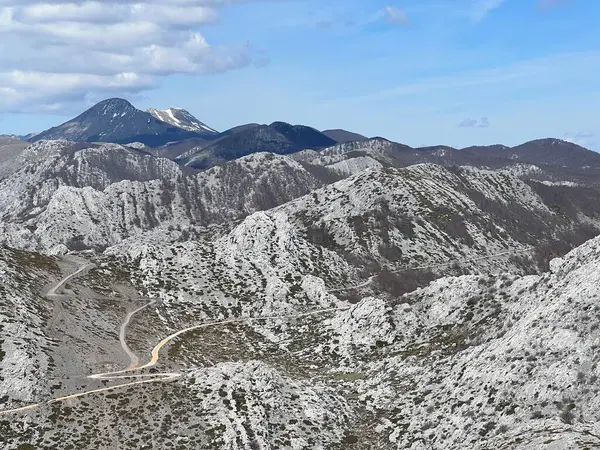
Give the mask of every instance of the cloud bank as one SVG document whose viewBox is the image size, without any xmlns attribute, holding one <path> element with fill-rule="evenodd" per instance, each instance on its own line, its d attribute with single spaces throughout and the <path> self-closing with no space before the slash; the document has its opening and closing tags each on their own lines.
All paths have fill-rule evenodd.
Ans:
<svg viewBox="0 0 600 450">
<path fill-rule="evenodd" d="M 54 1 L 0 0 L 0 112 L 33 112 L 58 110 L 70 102 L 80 102 L 88 96 L 99 98 L 110 96 L 135 94 L 156 86 L 162 77 L 177 73 L 190 74 L 214 74 L 242 67 L 252 63 L 248 45 L 224 46 L 210 44 L 197 30 L 200 26 L 218 21 L 220 9 L 234 0 L 172 0 L 165 2 L 154 0 Z"/>
</svg>

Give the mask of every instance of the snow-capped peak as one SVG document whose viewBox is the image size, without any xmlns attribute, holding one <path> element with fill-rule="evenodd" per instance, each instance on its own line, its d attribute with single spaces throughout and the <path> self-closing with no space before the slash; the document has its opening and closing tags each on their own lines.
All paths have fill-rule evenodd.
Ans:
<svg viewBox="0 0 600 450">
<path fill-rule="evenodd" d="M 216 134 L 219 132 L 209 127 L 197 119 L 190 113 L 184 109 L 180 108 L 169 108 L 165 110 L 160 110 L 153 108 L 149 108 L 147 112 L 162 121 L 187 131 L 191 131 L 203 133 Z"/>
</svg>

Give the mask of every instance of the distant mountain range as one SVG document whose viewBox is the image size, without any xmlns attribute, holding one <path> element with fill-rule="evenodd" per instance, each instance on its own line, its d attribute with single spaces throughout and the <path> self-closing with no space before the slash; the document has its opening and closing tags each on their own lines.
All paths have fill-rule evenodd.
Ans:
<svg viewBox="0 0 600 450">
<path fill-rule="evenodd" d="M 573 143 L 557 139 L 540 139 L 525 143 L 515 147 L 508 147 L 501 145 L 478 147 L 471 147 L 463 149 L 473 154 L 490 157 L 505 158 L 509 158 L 513 160 L 537 164 L 543 164 L 567 167 L 575 165 L 581 167 L 596 167 L 600 166 L 600 154 L 582 147 Z"/>
<path fill-rule="evenodd" d="M 168 158 L 195 169 L 204 169 L 251 154 L 264 152 L 285 155 L 307 149 L 316 150 L 329 149 L 328 153 L 345 152 L 379 152 L 399 166 L 425 162 L 446 165 L 469 165 L 494 168 L 505 166 L 507 160 L 517 163 L 550 166 L 561 172 L 569 168 L 576 168 L 578 179 L 591 178 L 585 173 L 591 171 L 600 170 L 600 155 L 572 143 L 556 139 L 542 139 L 525 143 L 511 148 L 503 145 L 477 146 L 460 149 L 447 146 L 435 146 L 414 148 L 378 137 L 368 138 L 360 134 L 341 129 L 330 129 L 322 131 L 303 125 L 293 125 L 279 121 L 268 125 L 252 123 L 237 126 L 220 133 L 181 108 L 139 110 L 126 100 L 115 98 L 100 102 L 72 120 L 38 134 L 22 138 L 30 141 L 49 140 L 66 140 L 78 142 L 107 142 L 129 145 L 157 156 Z"/>
<path fill-rule="evenodd" d="M 151 108 L 146 111 L 141 111 L 124 99 L 114 98 L 102 101 L 68 122 L 37 134 L 28 135 L 23 138 L 31 142 L 43 140 L 68 140 L 78 142 L 106 142 L 122 144 L 135 144 L 138 149 L 142 143 L 154 156 L 164 156 L 172 159 L 179 158 L 183 162 L 193 167 L 204 168 L 251 153 L 266 152 L 285 154 L 307 148 L 320 149 L 355 138 L 365 139 L 362 136 L 342 130 L 331 130 L 330 134 L 338 136 L 337 140 L 313 128 L 300 125 L 292 125 L 282 122 L 276 122 L 270 125 L 248 124 L 235 127 L 220 133 L 199 120 L 185 109 L 173 108 L 162 110 Z"/>
</svg>

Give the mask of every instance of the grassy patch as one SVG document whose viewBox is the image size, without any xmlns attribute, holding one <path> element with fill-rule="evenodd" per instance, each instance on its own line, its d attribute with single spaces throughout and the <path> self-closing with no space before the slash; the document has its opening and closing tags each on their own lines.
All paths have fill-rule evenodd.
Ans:
<svg viewBox="0 0 600 450">
<path fill-rule="evenodd" d="M 35 448 L 34 446 L 30 444 L 25 443 L 23 444 L 18 445 L 17 450 L 35 450 Z"/>
<path fill-rule="evenodd" d="M 336 373 L 335 375 L 335 379 L 345 381 L 355 381 L 360 380 L 365 378 L 364 374 L 356 372 L 351 372 L 347 373 Z"/>
</svg>

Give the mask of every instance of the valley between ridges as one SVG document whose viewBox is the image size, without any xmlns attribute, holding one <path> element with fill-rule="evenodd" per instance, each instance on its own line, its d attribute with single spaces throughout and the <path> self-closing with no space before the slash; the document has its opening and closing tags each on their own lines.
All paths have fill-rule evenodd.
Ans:
<svg viewBox="0 0 600 450">
<path fill-rule="evenodd" d="M 164 338 L 151 350 L 151 359 L 143 365 L 139 366 L 139 357 L 131 351 L 126 342 L 126 329 L 134 315 L 159 302 L 157 299 L 150 299 L 149 303 L 128 313 L 120 327 L 119 338 L 122 349 L 130 359 L 130 365 L 125 369 L 109 372 L 93 374 L 86 377 L 91 380 L 109 381 L 129 379 L 138 379 L 138 380 L 102 388 L 94 389 L 55 398 L 26 406 L 0 411 L 0 416 L 12 413 L 16 413 L 35 409 L 39 407 L 82 397 L 92 394 L 106 392 L 122 388 L 151 383 L 171 381 L 182 376 L 182 372 L 164 372 L 145 374 L 135 373 L 153 367 L 159 362 L 160 350 L 173 340 L 182 335 L 202 328 L 261 320 L 293 319 L 327 313 L 344 311 L 350 309 L 350 306 L 322 309 L 290 315 L 234 318 L 192 326 L 178 331 Z M 65 277 L 50 288 L 46 294 L 47 299 L 63 295 L 57 293 L 72 279 L 95 267 L 95 264 L 81 259 L 76 259 L 80 264 L 76 271 Z M 476 260 L 489 259 L 510 254 L 523 253 L 533 251 L 532 248 L 519 251 L 508 251 L 476 258 Z M 330 290 L 330 292 L 336 292 L 364 287 L 371 283 L 375 277 L 370 277 L 367 281 L 355 286 Z M 452 261 L 429 267 L 417 267 L 420 269 L 437 267 L 451 264 L 457 261 Z"/>
</svg>

